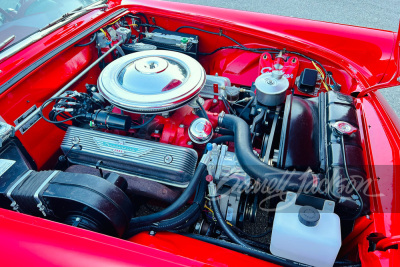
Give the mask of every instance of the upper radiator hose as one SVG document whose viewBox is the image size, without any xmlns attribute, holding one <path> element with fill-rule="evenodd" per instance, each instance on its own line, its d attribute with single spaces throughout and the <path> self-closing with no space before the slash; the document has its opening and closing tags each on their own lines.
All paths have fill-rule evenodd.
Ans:
<svg viewBox="0 0 400 267">
<path fill-rule="evenodd" d="M 251 141 L 249 126 L 244 120 L 236 116 L 227 114 L 221 114 L 218 122 L 219 126 L 230 130 L 234 132 L 234 140 L 235 152 L 239 162 L 244 171 L 251 177 L 267 185 L 274 190 L 302 192 L 306 192 L 310 193 L 310 189 L 315 191 L 320 185 L 318 176 L 309 172 L 286 171 L 272 167 L 260 161 L 260 159 L 254 154 Z"/>
</svg>

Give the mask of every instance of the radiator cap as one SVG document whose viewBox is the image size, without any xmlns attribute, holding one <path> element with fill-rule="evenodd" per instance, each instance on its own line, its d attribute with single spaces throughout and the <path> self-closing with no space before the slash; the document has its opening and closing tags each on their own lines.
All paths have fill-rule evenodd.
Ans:
<svg viewBox="0 0 400 267">
<path fill-rule="evenodd" d="M 103 69 L 98 80 L 98 87 L 100 92 L 106 100 L 123 110 L 138 113 L 155 114 L 164 112 L 174 110 L 186 104 L 199 94 L 205 82 L 206 76 L 205 71 L 198 61 L 184 54 L 172 51 L 156 50 L 137 52 L 122 57 L 112 62 Z"/>
</svg>

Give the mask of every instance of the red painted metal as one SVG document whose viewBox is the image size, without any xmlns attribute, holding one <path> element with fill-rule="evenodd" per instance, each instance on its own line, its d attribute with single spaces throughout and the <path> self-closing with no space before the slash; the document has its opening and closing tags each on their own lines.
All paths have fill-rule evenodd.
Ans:
<svg viewBox="0 0 400 267">
<path fill-rule="evenodd" d="M 158 233 L 152 237 L 147 233 L 141 233 L 130 239 L 130 241 L 171 253 L 175 255 L 178 255 L 196 260 L 212 266 L 276 266 L 275 264 L 267 263 L 258 259 L 241 254 L 228 249 L 227 249 L 177 234 L 171 233 Z M 242 257 L 237 257 L 237 253 Z"/>
<path fill-rule="evenodd" d="M 96 10 L 66 25 L 10 58 L 0 59 L 0 86 L 43 56 L 117 9 L 127 6 L 132 12 L 143 11 L 167 29 L 174 30 L 181 25 L 190 25 L 216 32 L 221 31 L 250 47 L 273 47 L 302 52 L 324 64 L 342 86 L 343 93 L 359 93 L 356 104 L 368 175 L 372 182 L 370 186 L 371 215 L 357 220 L 352 234 L 343 242 L 342 253 L 355 260 L 359 257 L 364 266 L 400 266 L 399 249 L 369 251 L 368 235 L 380 233 L 388 240 L 395 240 L 400 234 L 400 202 L 397 196 L 400 191 L 400 153 L 400 122 L 379 92 L 372 92 L 377 89 L 397 85 L 399 49 L 399 35 L 393 32 L 292 18 L 153 0 L 119 1 L 110 0 L 108 11 Z M 188 238 L 172 234 L 157 234 L 154 238 L 142 233 L 129 242 L 10 211 L 0 210 L 0 247 L 3 265 L 25 265 L 30 263 L 49 265 L 161 265 L 177 264 L 186 265 L 238 265 L 245 262 L 257 265 L 260 261 L 244 255 Z M 54 93 L 92 62 L 97 52 L 93 47 L 70 47 L 29 74 L 0 96 L 0 113 L 2 118 L 10 124 L 33 105 L 39 106 Z M 230 78 L 234 84 L 250 86 L 258 75 L 259 54 L 233 49 L 227 49 L 199 59 L 209 74 L 217 74 Z M 41 120 L 23 135 L 17 135 L 40 169 L 52 166 L 52 159 L 58 154 L 63 132 Z M 165 118 L 158 116 L 155 121 L 167 127 L 158 138 L 163 142 L 185 146 L 189 140 L 185 130 L 195 116 L 183 108 L 178 117 Z M 200 52 L 209 52 L 221 46 L 233 45 L 231 41 L 218 36 L 212 37 L 202 32 L 186 29 L 181 31 L 199 34 L 201 42 Z M 95 68 L 78 82 L 73 89 L 84 90 L 84 83 L 95 84 L 101 69 Z M 309 61 L 299 57 L 299 72 L 304 68 L 313 68 Z M 216 109 L 208 105 L 209 114 L 212 124 L 216 125 Z M 179 129 L 179 124 L 185 124 L 184 129 Z M 88 36 L 81 42 L 88 42 Z"/>
<path fill-rule="evenodd" d="M 398 235 L 396 236 L 392 236 L 388 238 L 385 238 L 376 243 L 376 250 L 385 251 L 392 248 L 393 249 L 398 249 L 398 245 L 400 244 L 400 236 Z"/>
<path fill-rule="evenodd" d="M 288 78 L 289 84 L 289 88 L 293 88 L 295 83 L 295 79 L 296 79 L 299 66 L 299 61 L 297 57 L 288 57 L 286 61 L 281 57 L 275 57 L 275 60 L 270 53 L 265 53 L 260 56 L 259 65 L 259 74 L 275 71 L 273 70 L 280 70 L 284 72 L 284 77 Z"/>
<path fill-rule="evenodd" d="M 192 142 L 188 134 L 188 129 L 193 120 L 200 118 L 195 114 L 193 112 L 193 107 L 185 106 L 177 110 L 170 116 L 165 117 L 159 115 L 155 117 L 151 124 L 147 125 L 145 132 L 149 132 L 151 137 L 160 142 L 164 143 L 193 148 L 194 147 L 201 151 L 202 151 L 205 145 L 197 145 Z M 216 128 L 218 123 L 218 114 L 222 111 L 227 112 L 221 100 L 215 104 L 211 98 L 205 101 L 203 106 L 213 127 Z M 140 114 L 124 112 L 124 114 L 131 116 L 132 120 L 136 120 L 140 119 Z M 125 135 L 126 133 L 116 130 L 115 131 L 111 130 L 113 133 Z M 112 112 L 120 114 L 121 110 L 115 107 Z M 134 134 L 139 131 L 136 129 L 131 129 L 130 133 Z M 160 129 L 163 132 L 160 134 Z"/>
</svg>

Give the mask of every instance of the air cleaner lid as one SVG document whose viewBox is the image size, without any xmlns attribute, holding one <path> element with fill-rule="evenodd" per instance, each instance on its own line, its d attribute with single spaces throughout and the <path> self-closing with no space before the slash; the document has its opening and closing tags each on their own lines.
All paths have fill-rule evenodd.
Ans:
<svg viewBox="0 0 400 267">
<path fill-rule="evenodd" d="M 102 71 L 98 80 L 98 86 L 101 94 L 111 103 L 124 110 L 140 113 L 158 113 L 176 109 L 184 105 L 194 98 L 201 90 L 205 82 L 205 72 L 200 63 L 187 55 L 171 51 L 153 50 L 149 51 L 138 52 L 124 56 L 112 62 Z"/>
</svg>

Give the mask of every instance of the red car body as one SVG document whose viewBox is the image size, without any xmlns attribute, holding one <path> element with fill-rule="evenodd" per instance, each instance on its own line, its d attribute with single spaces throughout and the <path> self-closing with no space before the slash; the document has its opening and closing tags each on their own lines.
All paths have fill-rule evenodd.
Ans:
<svg viewBox="0 0 400 267">
<path fill-rule="evenodd" d="M 9 123 L 14 122 L 19 116 L 33 105 L 39 106 L 52 95 L 93 61 L 91 48 L 69 46 L 43 62 L 43 58 L 79 33 L 83 32 L 102 20 L 109 23 L 128 12 L 144 12 L 171 30 L 183 25 L 192 25 L 214 31 L 221 29 L 240 42 L 250 45 L 260 44 L 266 39 L 270 45 L 300 51 L 316 58 L 332 72 L 343 89 L 343 93 L 355 96 L 357 111 L 359 116 L 368 176 L 374 180 L 371 186 L 371 215 L 358 218 L 353 231 L 343 242 L 340 255 L 349 254 L 355 259 L 359 257 L 363 266 L 400 266 L 400 253 L 397 246 L 400 241 L 400 167 L 400 123 L 392 109 L 377 90 L 399 85 L 399 36 L 394 32 L 241 11 L 152 0 L 125 1 L 109 0 L 107 10 L 94 10 L 59 29 L 10 57 L 0 59 L 0 85 L 10 84 L 0 96 L 0 112 L 2 119 Z M 0 253 L 2 266 L 18 266 L 32 264 L 46 266 L 154 266 L 183 265 L 198 266 L 203 265 L 218 266 L 269 265 L 266 262 L 223 248 L 172 233 L 158 233 L 154 236 L 142 233 L 127 241 L 84 230 L 11 211 L 0 209 Z M 60 130 L 42 120 L 29 129 L 29 134 L 15 133 L 37 165 L 37 169 L 45 169 L 49 167 L 51 157 L 58 152 L 63 135 Z M 233 84 L 250 85 L 257 75 L 258 56 L 240 51 L 231 51 L 223 55 L 226 60 L 212 59 L 214 64 L 205 70 L 210 74 L 216 73 L 230 78 Z M 203 41 L 201 51 L 208 52 L 225 45 L 230 45 L 228 40 L 202 38 L 203 33 L 197 33 Z M 89 82 L 95 83 L 100 70 L 92 69 L 77 85 L 83 85 Z M 369 251 L 371 241 L 377 245 L 374 251 Z M 37 67 L 29 69 L 35 62 L 41 62 Z M 115 15 L 109 17 L 120 9 L 126 9 Z"/>
</svg>

